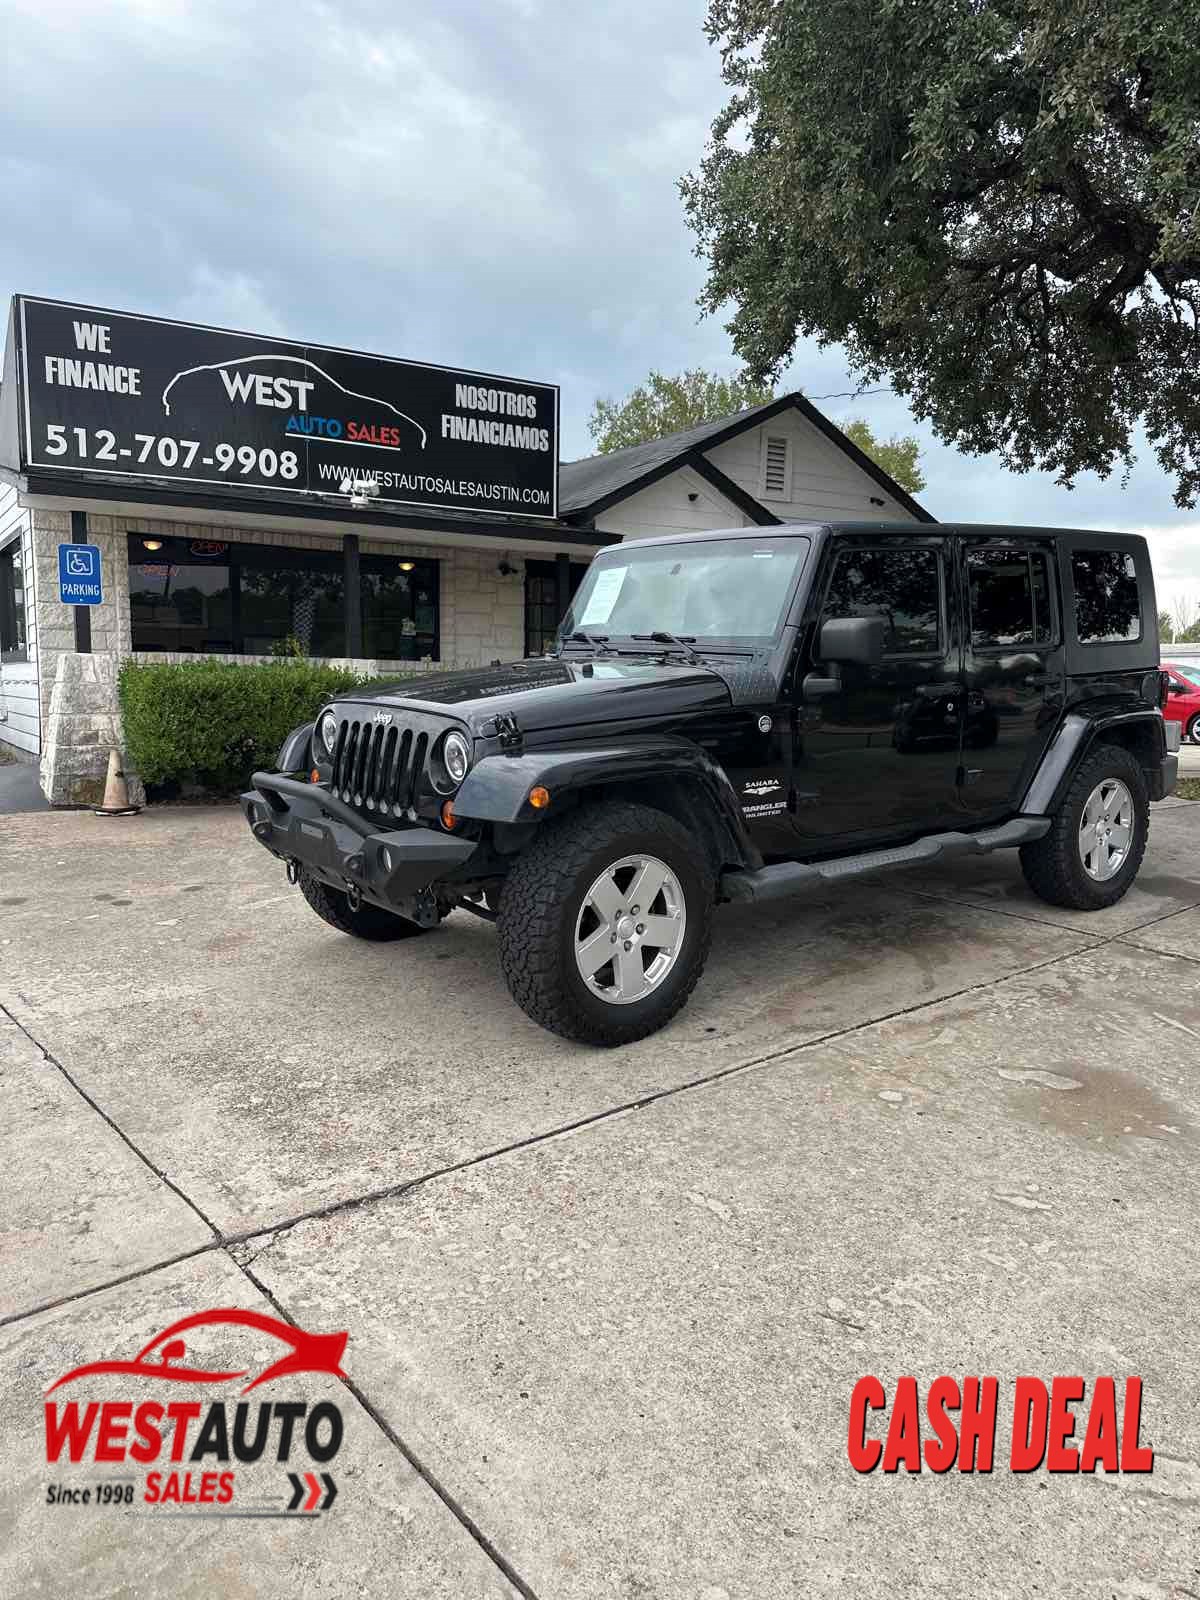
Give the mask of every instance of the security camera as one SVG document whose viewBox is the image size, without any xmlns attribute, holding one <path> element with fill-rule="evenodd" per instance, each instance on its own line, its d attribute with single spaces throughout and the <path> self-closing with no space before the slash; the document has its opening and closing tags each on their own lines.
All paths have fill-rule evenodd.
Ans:
<svg viewBox="0 0 1200 1600">
<path fill-rule="evenodd" d="M 497 572 L 503 578 L 517 575 L 517 568 L 510 561 L 507 555 L 498 563 Z"/>
<path fill-rule="evenodd" d="M 368 509 L 372 501 L 379 497 L 379 483 L 373 476 L 354 480 L 348 478 L 343 481 L 342 492 L 349 494 L 352 509 Z"/>
</svg>

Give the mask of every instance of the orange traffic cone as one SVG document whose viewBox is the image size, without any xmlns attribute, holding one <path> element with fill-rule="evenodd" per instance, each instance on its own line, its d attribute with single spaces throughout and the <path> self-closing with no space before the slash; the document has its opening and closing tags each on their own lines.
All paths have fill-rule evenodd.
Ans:
<svg viewBox="0 0 1200 1600">
<path fill-rule="evenodd" d="M 111 748 L 109 756 L 106 782 L 102 805 L 94 810 L 97 816 L 118 816 L 135 814 L 142 808 L 130 804 L 127 784 L 119 752 L 116 748 Z"/>
</svg>

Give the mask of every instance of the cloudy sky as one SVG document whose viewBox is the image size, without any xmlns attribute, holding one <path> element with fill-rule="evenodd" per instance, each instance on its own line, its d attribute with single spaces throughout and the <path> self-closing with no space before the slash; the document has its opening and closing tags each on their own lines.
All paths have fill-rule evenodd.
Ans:
<svg viewBox="0 0 1200 1600">
<path fill-rule="evenodd" d="M 674 183 L 699 160 L 709 122 L 723 100 L 717 57 L 703 36 L 700 0 L 279 0 L 0 0 L 0 196 L 0 297 L 17 290 L 554 381 L 563 385 L 564 456 L 590 454 L 586 420 L 596 395 L 621 396 L 651 369 L 737 368 L 720 318 L 700 321 L 694 304 L 702 279 Z M 1200 594 L 1200 512 L 1178 512 L 1168 482 L 1145 455 L 1127 485 L 1088 477 L 1067 493 L 1046 476 L 1008 474 L 990 459 L 963 456 L 919 427 L 929 487 L 921 499 L 937 516 L 1151 530 L 1163 598 Z M 913 429 L 906 407 L 891 394 L 832 399 L 855 386 L 837 352 L 803 347 L 786 377 L 837 420 L 862 414 L 880 434 Z"/>
</svg>

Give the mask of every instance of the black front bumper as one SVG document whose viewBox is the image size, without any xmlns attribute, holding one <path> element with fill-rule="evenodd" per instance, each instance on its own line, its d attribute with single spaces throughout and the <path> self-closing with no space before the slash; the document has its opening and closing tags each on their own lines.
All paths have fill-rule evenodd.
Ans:
<svg viewBox="0 0 1200 1600">
<path fill-rule="evenodd" d="M 324 882 L 339 889 L 354 888 L 363 899 L 419 921 L 414 912 L 428 902 L 439 881 L 465 864 L 477 849 L 476 841 L 456 838 L 419 825 L 391 831 L 375 831 L 372 819 L 364 818 L 322 787 L 278 774 L 254 773 L 252 789 L 240 796 L 241 806 L 253 833 L 264 847 L 283 860 L 299 863 Z"/>
</svg>

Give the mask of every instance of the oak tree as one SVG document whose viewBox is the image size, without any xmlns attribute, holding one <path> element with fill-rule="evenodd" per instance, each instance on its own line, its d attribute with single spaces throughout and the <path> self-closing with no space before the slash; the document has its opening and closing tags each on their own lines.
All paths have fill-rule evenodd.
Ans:
<svg viewBox="0 0 1200 1600">
<path fill-rule="evenodd" d="M 798 335 L 841 345 L 864 381 L 890 381 L 941 437 L 973 452 L 997 451 L 1013 469 L 1050 468 L 1065 485 L 1086 469 L 1104 474 L 1131 460 L 1140 429 L 1173 480 L 1178 504 L 1192 505 L 1200 492 L 1200 44 L 1193 6 L 1167 0 L 709 0 L 707 32 L 720 45 L 732 96 L 716 122 L 701 166 L 681 182 L 685 205 L 709 272 L 702 302 L 709 311 L 733 302 L 732 339 L 751 376 L 766 382 L 788 361 Z"/>
</svg>

